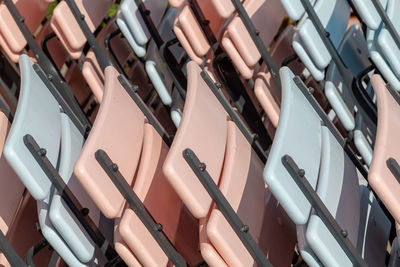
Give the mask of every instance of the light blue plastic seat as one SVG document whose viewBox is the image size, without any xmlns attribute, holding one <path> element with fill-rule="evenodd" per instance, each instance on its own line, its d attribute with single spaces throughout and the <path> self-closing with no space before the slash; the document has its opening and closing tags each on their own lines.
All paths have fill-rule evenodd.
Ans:
<svg viewBox="0 0 400 267">
<path fill-rule="evenodd" d="M 284 155 L 290 155 L 299 167 L 305 170 L 305 176 L 340 226 L 348 232 L 349 239 L 364 257 L 369 265 L 372 262 L 381 264 L 370 266 L 379 266 L 383 264 L 386 251 L 386 243 L 389 237 L 390 223 L 380 208 L 375 204 L 376 200 L 367 191 L 368 198 L 359 193 L 360 187 L 356 168 L 347 156 L 341 146 L 328 128 L 322 125 L 320 118 L 294 81 L 294 75 L 288 68 L 284 67 L 280 71 L 282 86 L 282 105 L 279 123 L 264 172 L 264 178 L 270 189 L 297 226 L 298 244 L 303 259 L 311 266 L 351 266 L 350 261 L 323 223 L 318 215 L 314 214 L 309 203 L 283 165 L 281 160 Z M 372 228 L 371 224 L 373 221 L 378 222 Z"/>
<path fill-rule="evenodd" d="M 325 94 L 328 100 L 340 121 L 348 132 L 354 131 L 354 142 L 357 148 L 367 165 L 371 164 L 372 156 L 372 146 L 376 130 L 368 128 L 364 122 L 360 113 L 356 113 L 356 104 L 350 93 L 350 89 L 345 87 L 344 83 L 339 71 L 334 63 L 331 63 L 327 71 L 325 86 Z M 345 64 L 355 77 L 356 77 L 370 65 L 369 58 L 369 53 L 364 36 L 358 25 L 352 25 L 346 33 L 338 48 L 338 51 Z M 367 89 L 371 89 L 369 86 Z"/>
<path fill-rule="evenodd" d="M 366 37 L 371 58 L 374 63 L 382 74 L 382 75 L 392 86 L 395 90 L 400 91 L 400 50 L 395 43 L 389 32 L 378 14 L 371 1 L 353 0 L 354 3 L 360 15 L 368 27 Z M 396 0 L 381 0 L 381 3 L 397 32 L 400 33 L 400 19 L 398 15 L 398 11 L 400 8 L 400 2 Z"/>
<path fill-rule="evenodd" d="M 300 20 L 297 26 L 296 32 L 293 38 L 293 48 L 312 75 L 317 81 L 322 81 L 325 75 L 324 71 L 331 61 L 331 57 L 328 51 L 313 24 L 304 11 L 304 9 L 299 1 L 293 1 L 293 10 L 297 10 L 297 14 L 293 18 Z M 314 5 L 314 9 L 326 31 L 330 33 L 330 39 L 335 47 L 338 47 L 341 40 L 346 29 L 350 15 L 350 8 L 348 4 L 345 0 L 317 0 Z M 288 11 L 288 5 L 286 0 L 281 0 L 287 11 L 290 17 L 290 8 Z"/>
<path fill-rule="evenodd" d="M 4 156 L 35 199 L 38 201 L 38 215 L 42 233 L 51 245 L 64 260 L 71 266 L 84 266 L 92 261 L 94 250 L 94 244 L 84 233 L 83 228 L 74 228 L 74 235 L 69 236 L 68 227 L 56 230 L 49 215 L 49 209 L 52 210 L 53 201 L 57 201 L 54 187 L 48 178 L 25 145 L 23 139 L 26 134 L 31 134 L 40 147 L 46 149 L 46 155 L 51 163 L 60 173 L 64 182 L 68 183 L 70 177 L 66 174 L 71 173 L 68 169 L 73 167 L 74 159 L 78 150 L 82 145 L 83 138 L 76 129 L 70 131 L 71 137 L 66 134 L 67 125 L 64 121 L 69 121 L 69 126 L 73 125 L 68 117 L 60 112 L 60 107 L 56 100 L 34 69 L 34 65 L 28 56 L 22 55 L 19 62 L 21 73 L 21 92 L 14 120 L 4 148 Z M 61 218 L 68 218 L 72 220 L 70 211 L 60 210 Z M 100 212 L 94 208 L 89 211 L 95 214 Z M 85 236 L 76 240 L 75 235 Z M 72 139 L 77 148 L 71 146 Z M 75 142 L 79 138 L 81 143 Z M 73 227 L 78 225 L 68 225 Z"/>
<path fill-rule="evenodd" d="M 150 38 L 150 34 L 148 30 L 139 11 L 138 7 L 135 0 L 123 0 L 120 6 L 119 10 L 117 14 L 117 23 L 123 34 L 128 41 L 135 53 L 139 57 L 144 57 L 146 53 L 146 45 Z M 167 8 L 168 0 L 143 0 L 143 2 L 146 7 L 150 12 L 150 16 L 153 22 L 156 27 L 158 26 L 164 14 L 165 9 Z"/>
</svg>

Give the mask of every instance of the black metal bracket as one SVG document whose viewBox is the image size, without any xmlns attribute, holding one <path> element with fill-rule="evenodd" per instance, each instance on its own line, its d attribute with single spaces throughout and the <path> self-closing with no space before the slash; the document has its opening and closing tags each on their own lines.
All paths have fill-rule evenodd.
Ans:
<svg viewBox="0 0 400 267">
<path fill-rule="evenodd" d="M 175 86 L 182 98 L 185 99 L 186 97 L 187 80 L 180 67 L 178 63 L 169 49 L 169 47 L 179 42 L 177 38 L 168 41 L 162 44 L 159 49 L 160 55 L 162 59 L 165 63 L 167 67 L 168 71 L 170 75 L 173 80 Z"/>
<path fill-rule="evenodd" d="M 129 95 L 139 108 L 144 114 L 148 121 L 155 129 L 162 138 L 165 143 L 170 147 L 172 143 L 172 139 L 173 139 L 166 131 L 163 127 L 158 120 L 143 101 L 137 93 L 137 86 L 132 85 L 130 81 L 124 76 L 119 74 L 118 79 L 120 83 L 124 88 Z"/>
<path fill-rule="evenodd" d="M 23 139 L 25 145 L 41 168 L 68 206 L 95 244 L 99 247 L 106 257 L 110 260 L 117 256 L 117 254 L 112 245 L 105 238 L 90 217 L 82 213 L 87 213 L 87 209 L 83 208 L 73 193 L 64 182 L 62 178 L 46 156 L 46 150 L 40 147 L 32 136 L 28 134 L 26 134 Z"/>
<path fill-rule="evenodd" d="M 346 230 L 341 228 L 337 222 L 308 181 L 305 176 L 305 171 L 299 168 L 293 159 L 288 155 L 284 155 L 282 158 L 282 163 L 288 172 L 316 212 L 321 219 L 324 224 L 346 254 L 354 266 L 363 266 L 367 267 L 366 263 L 357 250 L 350 241 L 347 237 L 348 234 Z"/>
<path fill-rule="evenodd" d="M 344 63 L 329 37 L 329 33 L 325 31 L 325 29 L 322 24 L 320 20 L 312 6 L 309 0 L 300 0 L 309 18 L 310 19 L 328 51 L 331 56 L 333 61 L 338 69 L 343 79 L 344 83 L 350 91 L 353 99 L 354 103 L 357 103 L 357 107 L 363 114 L 365 119 L 369 125 L 376 125 L 377 118 L 376 113 L 376 108 L 372 102 L 366 94 L 364 90 L 359 91 L 360 88 L 356 85 L 355 77 L 352 74 L 347 68 Z"/>
<path fill-rule="evenodd" d="M 378 13 L 385 25 L 391 36 L 395 42 L 398 49 L 400 49 L 400 37 L 398 33 L 393 24 L 386 13 L 382 5 L 379 0 L 371 0 Z"/>
<path fill-rule="evenodd" d="M 162 229 L 162 225 L 156 222 L 149 213 L 143 203 L 136 194 L 119 171 L 117 164 L 112 162 L 112 161 L 105 151 L 99 149 L 95 154 L 95 158 L 112 181 L 121 194 L 126 200 L 131 208 L 139 218 L 146 227 L 158 244 L 163 250 L 168 257 L 175 266 L 186 267 L 186 262 L 183 257 L 179 254 L 171 243 L 165 235 Z"/>
<path fill-rule="evenodd" d="M 31 267 L 35 267 L 34 260 L 33 262 L 33 257 L 40 251 L 44 248 L 50 244 L 48 242 L 45 238 L 38 243 L 29 249 L 26 256 L 26 263 Z"/>
<path fill-rule="evenodd" d="M 398 163 L 395 158 L 390 157 L 386 162 L 388 168 L 400 184 L 400 167 Z"/>
<path fill-rule="evenodd" d="M 1 230 L 0 231 L 0 250 L 5 256 L 7 260 L 10 264 L 11 266 L 26 267 L 27 265 L 19 256 L 14 249 L 5 236 Z"/>
<path fill-rule="evenodd" d="M 182 153 L 184 158 L 202 184 L 218 207 L 218 208 L 242 242 L 245 247 L 250 254 L 258 265 L 259 266 L 273 266 L 268 260 L 263 252 L 260 248 L 255 240 L 251 235 L 249 231 L 249 225 L 244 224 L 217 186 L 211 177 L 206 169 L 206 165 L 200 161 L 196 155 L 191 149 L 187 148 Z"/>
<path fill-rule="evenodd" d="M 43 69 L 46 74 L 47 78 L 54 84 L 54 89 L 60 96 L 63 101 L 59 102 L 65 112 L 65 113 L 69 115 L 73 122 L 81 132 L 85 131 L 88 125 L 90 126 L 91 124 L 79 105 L 76 100 L 71 90 L 68 85 L 59 74 L 57 69 L 52 63 L 36 42 L 33 36 L 26 25 L 24 17 L 21 16 L 18 10 L 12 0 L 4 0 L 4 2 L 26 40 L 28 44 L 39 64 Z"/>
<path fill-rule="evenodd" d="M 112 32 L 107 35 L 104 41 L 104 44 L 117 68 L 119 72 L 127 76 L 115 53 L 113 49 L 111 44 L 111 40 L 117 36 L 121 33 L 121 31 L 118 27 L 118 29 Z"/>
<path fill-rule="evenodd" d="M 259 31 L 256 29 L 244 7 L 240 0 L 231 0 L 238 14 L 250 35 L 258 50 L 263 60 L 268 68 L 277 87 L 281 92 L 281 84 L 279 74 L 279 69 L 277 65 L 271 56 L 262 40 L 259 36 Z"/>
<path fill-rule="evenodd" d="M 300 78 L 296 75 L 293 80 L 299 89 L 317 113 L 325 126 L 328 128 L 338 142 L 343 148 L 346 153 L 366 180 L 368 182 L 367 176 L 368 178 L 368 172 L 356 156 L 356 155 L 349 145 L 349 144 L 341 135 L 337 129 L 329 118 L 312 95 L 307 89 L 307 88 Z"/>
<path fill-rule="evenodd" d="M 220 84 L 215 84 L 207 72 L 203 70 L 201 73 L 201 76 L 211 90 L 222 105 L 230 117 L 235 123 L 238 127 L 247 140 L 251 145 L 263 163 L 267 162 L 267 155 L 261 146 L 259 142 L 257 134 L 252 134 L 247 127 L 243 121 L 232 107 L 221 91 L 220 88 Z M 271 144 L 273 140 L 269 139 L 269 143 Z"/>
</svg>

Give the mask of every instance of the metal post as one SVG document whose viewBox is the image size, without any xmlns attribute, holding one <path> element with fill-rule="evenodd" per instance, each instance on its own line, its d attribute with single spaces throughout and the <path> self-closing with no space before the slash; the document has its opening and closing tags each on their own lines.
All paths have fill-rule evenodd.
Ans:
<svg viewBox="0 0 400 267">
<path fill-rule="evenodd" d="M 249 232 L 249 226 L 243 223 L 239 217 L 230 204 L 219 189 L 209 174 L 206 169 L 206 165 L 200 161 L 196 155 L 191 149 L 188 148 L 183 151 L 183 156 L 186 161 L 218 207 L 232 228 L 240 239 L 247 250 L 259 266 L 272 266 L 272 265 Z"/>
<path fill-rule="evenodd" d="M 25 262 L 21 259 L 14 249 L 5 236 L 1 230 L 0 231 L 0 251 L 4 254 L 11 266 L 25 267 L 27 266 Z"/>
<path fill-rule="evenodd" d="M 68 206 L 93 241 L 101 250 L 109 260 L 116 258 L 117 254 L 112 245 L 108 243 L 108 242 L 97 227 L 90 217 L 83 215 L 88 210 L 82 207 L 82 206 L 72 192 L 65 183 L 62 178 L 46 156 L 46 150 L 40 147 L 31 135 L 27 134 L 23 139 L 25 145 L 44 172 Z"/>
<path fill-rule="evenodd" d="M 162 230 L 162 225 L 154 221 L 154 220 L 147 210 L 143 203 L 136 194 L 119 171 L 118 169 L 118 165 L 111 160 L 105 151 L 100 149 L 95 153 L 95 157 L 98 162 L 117 188 L 121 194 L 126 200 L 131 208 L 146 227 L 158 244 L 163 250 L 168 257 L 175 266 L 182 267 L 186 267 L 186 263 L 182 256 L 179 254 L 167 238 Z"/>
<path fill-rule="evenodd" d="M 305 176 L 305 171 L 299 168 L 292 158 L 288 155 L 284 155 L 282 158 L 282 163 L 304 195 L 311 204 L 311 205 L 317 213 L 317 214 L 321 219 L 324 224 L 346 254 L 354 266 L 366 267 L 368 265 L 366 263 L 357 250 L 350 241 L 347 237 L 348 234 L 346 230 L 341 228 L 335 219 L 331 214 L 327 208 L 313 188 L 309 183 Z"/>
</svg>

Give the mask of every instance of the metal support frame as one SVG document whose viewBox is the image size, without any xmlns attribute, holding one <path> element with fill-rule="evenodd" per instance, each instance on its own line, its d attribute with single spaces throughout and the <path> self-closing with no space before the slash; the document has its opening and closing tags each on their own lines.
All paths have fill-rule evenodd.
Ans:
<svg viewBox="0 0 400 267">
<path fill-rule="evenodd" d="M 348 238 L 347 239 L 348 234 L 346 230 L 341 228 L 337 222 L 308 181 L 305 176 L 305 171 L 299 168 L 293 159 L 289 155 L 285 155 L 281 158 L 282 163 L 304 195 L 311 204 L 315 211 L 329 231 L 334 237 L 340 246 L 349 258 L 354 266 L 363 266 L 367 267 L 366 263 L 357 250 Z"/>
<path fill-rule="evenodd" d="M 27 253 L 26 258 L 26 263 L 31 267 L 35 267 L 34 260 L 33 262 L 33 257 L 40 251 L 44 248 L 50 244 L 48 242 L 45 238 L 38 243 L 30 248 Z"/>
<path fill-rule="evenodd" d="M 247 140 L 251 145 L 263 163 L 266 163 L 267 159 L 267 155 L 261 146 L 258 138 L 257 134 L 253 134 L 249 131 L 247 127 L 243 121 L 232 107 L 221 91 L 219 84 L 215 84 L 207 72 L 203 70 L 201 73 L 201 76 L 211 90 L 222 105 L 230 117 L 235 123 L 238 127 Z M 270 144 L 272 143 L 272 140 L 269 140 Z"/>
<path fill-rule="evenodd" d="M 111 260 L 118 256 L 112 245 L 105 238 L 101 232 L 89 216 L 87 216 L 87 208 L 83 208 L 73 193 L 64 182 L 62 178 L 46 156 L 46 150 L 40 147 L 32 136 L 28 134 L 26 134 L 23 139 L 25 145 L 41 168 L 63 199 L 93 241 L 100 249 L 104 254 L 108 260 Z"/>
<path fill-rule="evenodd" d="M 376 123 L 377 119 L 376 112 L 376 108 L 367 94 L 364 90 L 360 90 L 357 85 L 355 78 L 345 65 L 340 56 L 329 37 L 329 33 L 325 31 L 325 29 L 322 24 L 320 20 L 312 6 L 309 0 L 300 0 L 309 18 L 310 19 L 328 51 L 331 56 L 333 61 L 338 69 L 343 79 L 344 83 L 350 91 L 354 103 L 357 103 L 357 107 L 371 128 L 374 124 L 376 129 Z"/>
<path fill-rule="evenodd" d="M 174 38 L 174 39 L 167 41 L 161 45 L 159 49 L 160 55 L 162 59 L 165 63 L 167 66 L 168 73 L 169 73 L 172 79 L 175 86 L 182 98 L 183 99 L 187 98 L 186 97 L 187 80 L 185 75 L 183 74 L 182 70 L 176 60 L 173 56 L 169 49 L 169 47 L 179 42 L 177 38 Z"/>
<path fill-rule="evenodd" d="M 232 64 L 230 60 L 225 53 L 219 53 L 216 57 L 213 63 L 217 76 L 224 86 L 225 89 L 229 95 L 232 100 L 234 105 L 242 115 L 247 124 L 252 131 L 258 135 L 260 143 L 263 149 L 268 149 L 272 142 L 272 141 L 262 121 L 258 112 L 244 86 L 235 68 Z"/>
<path fill-rule="evenodd" d="M 243 223 L 228 201 L 219 189 L 206 169 L 206 165 L 200 161 L 194 152 L 189 147 L 182 152 L 184 158 L 195 174 L 201 183 L 207 191 L 223 215 L 244 245 L 257 264 L 260 266 L 272 266 L 272 265 L 249 232 L 249 226 Z"/>
<path fill-rule="evenodd" d="M 104 44 L 109 53 L 119 72 L 127 76 L 127 75 L 124 70 L 123 67 L 118 60 L 118 59 L 113 49 L 111 44 L 111 40 L 120 34 L 121 34 L 121 31 L 118 27 L 118 29 L 112 32 L 107 35 L 104 41 Z"/>
<path fill-rule="evenodd" d="M 12 266 L 22 267 L 26 267 L 27 265 L 19 256 L 14 249 L 5 236 L 1 230 L 0 231 L 0 250 L 5 256 L 7 260 L 10 264 Z"/>
<path fill-rule="evenodd" d="M 280 92 L 281 90 L 281 84 L 279 74 L 279 69 L 275 62 L 268 51 L 262 40 L 259 36 L 259 31 L 256 29 L 244 7 L 240 0 L 231 0 L 238 14 L 250 35 L 258 50 L 262 58 L 271 74 L 274 81 Z"/>
<path fill-rule="evenodd" d="M 156 222 L 147 210 L 143 203 L 136 194 L 119 171 L 117 164 L 112 162 L 112 161 L 105 151 L 99 149 L 95 154 L 95 158 L 109 177 L 121 194 L 126 200 L 131 208 L 146 227 L 161 248 L 175 266 L 182 267 L 186 267 L 187 265 L 183 257 L 179 254 L 163 232 L 161 224 Z"/>
<path fill-rule="evenodd" d="M 391 21 L 388 16 L 379 0 L 371 0 L 378 13 L 380 17 L 384 23 L 391 36 L 396 44 L 397 48 L 400 49 L 400 37 L 392 22 Z"/>
<path fill-rule="evenodd" d="M 398 163 L 395 158 L 390 157 L 386 162 L 388 168 L 400 184 L 400 167 Z"/>
<path fill-rule="evenodd" d="M 144 114 L 148 121 L 155 129 L 162 138 L 165 143 L 170 147 L 171 146 L 173 137 L 170 136 L 163 127 L 158 120 L 143 101 L 137 93 L 137 86 L 132 85 L 128 79 L 124 76 L 119 74 L 118 79 L 119 81 L 126 91 L 130 96 L 135 103 Z"/>
<path fill-rule="evenodd" d="M 67 83 L 59 75 L 57 68 L 52 63 L 36 42 L 34 38 L 25 23 L 25 19 L 20 14 L 12 0 L 3 0 L 3 1 L 7 7 L 18 27 L 22 33 L 39 64 L 46 74 L 47 79 L 54 85 L 54 89 L 59 96 L 60 101 L 59 102 L 65 112 L 81 132 L 84 133 L 91 124 L 79 105 Z"/>
</svg>

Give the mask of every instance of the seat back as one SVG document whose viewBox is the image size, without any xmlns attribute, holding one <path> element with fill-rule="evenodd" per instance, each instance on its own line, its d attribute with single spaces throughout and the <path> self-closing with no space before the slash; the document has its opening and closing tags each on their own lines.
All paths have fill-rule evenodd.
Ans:
<svg viewBox="0 0 400 267">
<path fill-rule="evenodd" d="M 194 151 L 201 161 L 207 165 L 207 170 L 217 185 L 220 178 L 225 151 L 227 127 L 227 114 L 210 89 L 200 75 L 201 69 L 195 62 L 189 62 L 187 66 L 188 80 L 188 86 L 184 109 L 181 122 L 163 167 L 163 172 L 190 212 L 197 218 L 202 218 L 206 216 L 209 211 L 212 202 L 211 198 L 183 157 L 182 153 L 187 147 Z"/>
<path fill-rule="evenodd" d="M 244 78 L 249 79 L 253 76 L 254 69 L 261 57 L 261 56 L 251 37 L 239 16 L 236 14 L 227 27 L 223 36 L 221 43 L 224 48 L 236 67 Z M 259 30 L 259 36 L 267 47 L 268 47 L 271 42 L 277 33 L 282 22 L 284 14 L 284 10 L 279 0 L 247 0 L 243 5 L 257 30 Z M 263 27 L 263 25 L 268 25 L 268 27 Z"/>
<path fill-rule="evenodd" d="M 327 67 L 331 60 L 331 56 L 310 19 L 309 19 L 306 14 L 297 27 L 297 33 L 294 37 L 293 44 L 294 49 L 300 58 L 309 70 L 315 79 L 320 80 L 324 79 L 324 69 Z M 314 9 L 326 31 L 330 33 L 329 39 L 330 39 L 335 47 L 337 47 L 342 39 L 348 24 L 348 22 L 350 15 L 350 8 L 347 2 L 342 0 L 336 0 L 332 1 L 328 0 L 317 0 L 314 6 Z"/>
<path fill-rule="evenodd" d="M 382 21 L 380 16 L 379 16 L 378 12 L 372 2 L 373 1 L 353 0 L 352 1 L 364 23 L 368 26 L 367 27 L 373 30 L 377 30 L 379 27 Z M 386 9 L 388 1 L 389 0 L 380 0 L 380 2 L 384 9 Z"/>
<path fill-rule="evenodd" d="M 132 101 L 129 95 L 118 81 L 118 72 L 114 67 L 110 66 L 106 68 L 105 77 L 105 90 L 100 108 L 93 126 L 75 166 L 74 172 L 79 181 L 96 204 L 106 217 L 113 218 L 120 216 L 125 202 L 123 197 L 105 172 L 95 158 L 95 153 L 98 149 L 102 149 L 109 155 L 112 160 L 118 164 L 120 173 L 127 179 L 128 184 L 132 184 L 138 165 L 143 141 L 144 129 L 144 115 L 136 105 L 132 105 Z M 128 122 L 122 123 L 125 118 Z"/>
<path fill-rule="evenodd" d="M 310 204 L 287 171 L 281 161 L 282 157 L 287 154 L 292 157 L 299 167 L 305 170 L 305 174 L 310 184 L 315 188 L 318 180 L 319 167 L 321 159 L 321 120 L 316 112 L 309 103 L 296 84 L 293 79 L 294 75 L 287 67 L 283 67 L 280 71 L 282 86 L 282 99 L 281 110 L 278 127 L 275 136 L 264 172 L 264 179 L 267 184 L 274 195 L 284 208 L 290 217 L 296 224 L 301 225 L 306 223 L 310 214 L 311 208 Z"/>
<path fill-rule="evenodd" d="M 27 43 L 22 33 L 19 29 L 7 7 L 3 1 L 0 5 L 0 45 L 4 50 L 10 59 L 16 63 L 19 61 L 19 56 L 23 51 L 27 44 Z M 31 33 L 34 33 L 38 28 L 46 14 L 49 4 L 53 1 L 47 0 L 12 0 L 20 13 L 25 19 L 26 24 Z"/>
<path fill-rule="evenodd" d="M 63 44 L 65 48 L 73 59 L 78 59 L 81 55 L 86 42 L 86 38 L 67 3 L 63 0 L 55 8 L 50 22 L 53 30 Z M 76 4 L 83 15 L 87 24 L 93 33 L 105 16 L 113 1 L 111 0 L 88 1 L 84 0 L 75 0 Z"/>
<path fill-rule="evenodd" d="M 27 134 L 33 136 L 40 147 L 46 149 L 46 156 L 54 167 L 58 166 L 59 153 L 61 133 L 61 118 L 59 105 L 44 83 L 36 72 L 32 61 L 25 55 L 21 55 L 19 64 L 21 69 L 21 87 L 19 100 L 14 120 L 4 148 L 4 155 L 7 160 L 16 173 L 35 199 L 42 200 L 48 196 L 50 191 L 51 183 L 24 143 L 23 137 Z M 36 69 L 39 66 L 35 65 Z"/>
<path fill-rule="evenodd" d="M 1 203 L 8 203 L 0 206 L 0 229 L 4 235 L 6 235 L 14 220 L 19 206 L 22 199 L 25 187 L 21 182 L 2 154 L 4 143 L 6 139 L 8 133 L 11 126 L 6 115 L 0 110 L 0 171 L 1 175 L 0 184 L 0 189 Z"/>
<path fill-rule="evenodd" d="M 400 132 L 400 124 L 396 119 L 396 114 L 400 114 L 400 106 L 392 96 L 386 87 L 386 85 L 382 78 L 378 75 L 374 75 L 371 80 L 377 99 L 378 115 L 378 125 L 375 144 L 371 166 L 368 179 L 372 187 L 393 216 L 396 221 L 400 221 L 400 213 L 398 208 L 400 203 L 397 197 L 400 191 L 400 185 L 387 166 L 387 160 L 391 158 L 395 159 L 400 164 L 400 157 L 398 152 L 400 148 L 400 144 L 397 140 L 398 133 Z"/>
<path fill-rule="evenodd" d="M 146 50 L 146 45 L 149 40 L 151 36 L 143 19 L 140 13 L 139 8 L 135 0 L 124 0 L 121 4 L 118 13 L 118 17 L 117 24 L 124 24 L 124 27 L 120 27 L 122 32 L 129 42 L 132 48 L 139 57 L 143 57 L 145 54 L 142 52 Z M 145 6 L 150 12 L 150 16 L 155 26 L 157 28 L 163 16 L 169 0 L 148 0 L 143 2 Z"/>
</svg>

